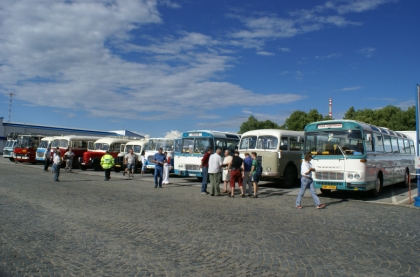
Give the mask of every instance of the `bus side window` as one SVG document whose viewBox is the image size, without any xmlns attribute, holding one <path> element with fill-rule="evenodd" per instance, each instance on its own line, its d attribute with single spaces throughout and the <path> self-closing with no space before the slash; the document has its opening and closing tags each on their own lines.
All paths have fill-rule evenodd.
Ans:
<svg viewBox="0 0 420 277">
<path fill-rule="evenodd" d="M 392 151 L 394 153 L 399 153 L 398 140 L 396 137 L 391 137 Z"/>
<path fill-rule="evenodd" d="M 280 150 L 288 150 L 288 137 L 281 137 L 280 144 Z"/>
<path fill-rule="evenodd" d="M 224 153 L 224 152 L 227 148 L 226 140 L 224 139 L 218 139 L 216 142 L 216 149 L 219 148 L 223 151 L 221 152 Z"/>
<path fill-rule="evenodd" d="M 297 142 L 297 138 L 291 138 L 293 137 L 289 138 L 290 146 L 290 151 L 301 151 L 302 149 L 302 142 Z"/>
<path fill-rule="evenodd" d="M 415 155 L 415 151 L 414 142 L 412 141 L 410 141 L 410 145 L 411 153 L 414 153 Z"/>
<path fill-rule="evenodd" d="M 384 151 L 388 153 L 392 153 L 392 149 L 390 137 L 388 136 L 383 136 L 384 146 Z"/>
<path fill-rule="evenodd" d="M 374 133 L 374 146 L 375 152 L 384 152 L 384 148 L 383 144 L 382 135 L 377 133 Z"/>
<path fill-rule="evenodd" d="M 373 148 L 372 144 L 372 140 L 369 141 L 365 140 L 366 150 L 367 152 L 371 152 L 374 151 Z M 371 133 L 367 133 L 365 134 L 370 134 L 371 136 Z"/>
<path fill-rule="evenodd" d="M 398 143 L 400 151 L 400 153 L 405 153 L 405 151 L 404 142 L 402 138 L 398 138 Z"/>
<path fill-rule="evenodd" d="M 410 150 L 410 145 L 408 140 L 406 139 L 404 139 L 404 153 L 408 153 L 408 155 L 411 151 Z"/>
</svg>

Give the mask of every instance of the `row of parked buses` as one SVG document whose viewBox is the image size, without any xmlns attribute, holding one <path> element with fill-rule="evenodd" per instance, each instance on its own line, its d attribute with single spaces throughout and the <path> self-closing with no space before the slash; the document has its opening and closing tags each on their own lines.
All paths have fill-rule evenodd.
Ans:
<svg viewBox="0 0 420 277">
<path fill-rule="evenodd" d="M 100 160 L 107 150 L 115 159 L 115 171 L 119 172 L 124 167 L 123 160 L 125 154 L 131 149 L 139 156 L 145 150 L 146 167 L 149 171 L 154 172 L 153 156 L 161 147 L 171 157 L 172 173 L 181 176 L 195 176 L 202 180 L 201 159 L 209 147 L 215 150 L 220 147 L 224 156 L 224 150 L 238 150 L 242 158 L 246 152 L 257 152 L 257 158 L 263 167 L 262 179 L 282 179 L 285 186 L 292 187 L 300 176 L 301 162 L 305 153 L 309 152 L 313 155 L 312 164 L 316 171 L 313 177 L 315 187 L 325 194 L 335 190 L 369 191 L 372 196 L 377 196 L 384 186 L 400 183 L 407 187 L 410 175 L 414 170 L 415 141 L 403 133 L 351 120 L 330 120 L 308 124 L 303 132 L 274 129 L 265 129 L 249 131 L 241 135 L 233 133 L 203 130 L 185 132 L 180 139 L 156 138 L 133 139 L 121 137 L 108 137 L 104 138 L 79 136 L 44 137 L 38 136 L 22 135 L 11 137 L 3 151 L 4 157 L 21 162 L 36 162 L 45 160 L 45 149 L 58 147 L 63 155 L 69 146 L 75 154 L 74 166 L 84 170 L 91 168 L 100 171 Z"/>
</svg>

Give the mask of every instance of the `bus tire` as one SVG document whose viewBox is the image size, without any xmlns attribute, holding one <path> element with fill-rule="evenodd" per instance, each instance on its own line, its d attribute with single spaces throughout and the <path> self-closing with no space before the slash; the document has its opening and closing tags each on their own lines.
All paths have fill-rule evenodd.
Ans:
<svg viewBox="0 0 420 277">
<path fill-rule="evenodd" d="M 87 167 L 83 165 L 80 165 L 80 169 L 83 171 L 86 171 L 87 169 Z"/>
<path fill-rule="evenodd" d="M 149 170 L 152 175 L 154 176 L 154 169 L 151 169 Z"/>
<path fill-rule="evenodd" d="M 322 194 L 326 195 L 331 193 L 331 189 L 323 189 L 321 188 L 320 190 Z"/>
<path fill-rule="evenodd" d="M 294 165 L 291 165 L 287 166 L 284 172 L 284 183 L 285 187 L 289 188 L 295 185 L 297 178 L 297 171 Z"/>
<path fill-rule="evenodd" d="M 197 177 L 197 178 L 201 183 L 203 181 L 203 177 Z"/>
<path fill-rule="evenodd" d="M 12 162 L 14 162 L 14 158 L 13 157 L 9 157 L 9 160 Z"/>
<path fill-rule="evenodd" d="M 404 180 L 401 184 L 400 186 L 403 188 L 408 188 L 409 184 L 409 180 L 410 176 L 409 171 L 407 168 L 406 171 L 404 175 Z"/>
<path fill-rule="evenodd" d="M 100 163 L 98 159 L 95 159 L 93 162 L 93 167 L 94 171 L 100 171 L 102 169 Z"/>
<path fill-rule="evenodd" d="M 119 173 L 121 171 L 121 167 L 114 167 L 114 172 Z"/>
<path fill-rule="evenodd" d="M 369 196 L 375 198 L 379 195 L 382 189 L 383 183 L 382 175 L 380 172 L 375 180 L 374 189 L 370 190 L 369 192 Z"/>
</svg>

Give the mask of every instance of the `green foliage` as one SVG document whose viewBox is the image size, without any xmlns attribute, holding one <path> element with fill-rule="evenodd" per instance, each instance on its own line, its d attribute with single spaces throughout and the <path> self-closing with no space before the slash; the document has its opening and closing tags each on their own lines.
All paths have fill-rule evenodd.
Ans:
<svg viewBox="0 0 420 277">
<path fill-rule="evenodd" d="M 279 129 L 279 125 L 269 120 L 262 121 L 258 121 L 254 116 L 249 116 L 248 120 L 242 123 L 239 133 L 241 134 L 246 132 L 248 131 L 260 129 Z"/>
<path fill-rule="evenodd" d="M 318 121 L 326 120 L 330 120 L 330 116 L 324 116 L 317 111 L 316 109 L 312 109 L 307 113 L 303 111 L 296 111 L 291 114 L 289 118 L 286 119 L 284 124 L 280 126 L 280 129 L 299 131 L 303 131 L 305 126 L 310 123 Z"/>
<path fill-rule="evenodd" d="M 348 111 L 345 114 L 344 119 L 348 119 L 355 120 L 363 122 L 381 127 L 385 127 L 395 131 L 403 131 L 416 130 L 415 106 L 410 107 L 405 111 L 400 108 L 395 106 L 390 105 L 380 109 L 375 110 L 369 109 L 365 109 L 355 110 L 354 107 L 350 107 Z"/>
</svg>

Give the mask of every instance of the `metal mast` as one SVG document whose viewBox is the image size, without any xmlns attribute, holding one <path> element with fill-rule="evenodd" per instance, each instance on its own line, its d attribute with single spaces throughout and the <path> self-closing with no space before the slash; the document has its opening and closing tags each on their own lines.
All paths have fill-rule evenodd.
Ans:
<svg viewBox="0 0 420 277">
<path fill-rule="evenodd" d="M 10 98 L 9 101 L 9 109 L 8 118 L 8 122 L 11 122 L 11 118 L 12 106 L 12 99 L 13 95 L 16 95 L 13 93 L 9 93 Z"/>
</svg>

